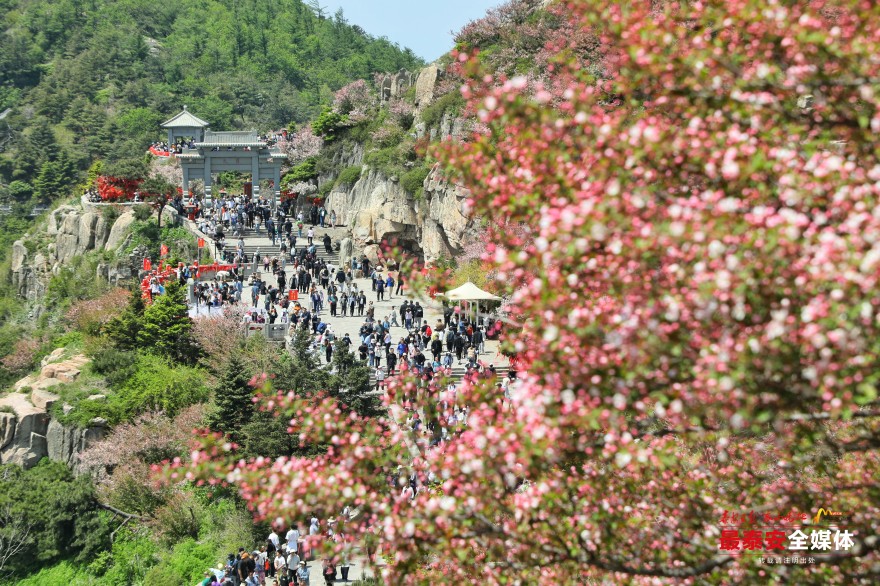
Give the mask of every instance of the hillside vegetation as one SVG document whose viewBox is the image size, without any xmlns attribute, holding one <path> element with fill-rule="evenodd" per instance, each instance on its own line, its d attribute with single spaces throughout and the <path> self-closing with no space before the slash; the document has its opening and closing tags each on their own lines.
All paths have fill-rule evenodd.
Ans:
<svg viewBox="0 0 880 586">
<path fill-rule="evenodd" d="M 418 67 L 422 62 L 409 50 L 370 35 L 346 21 L 341 11 L 330 17 L 298 0 L 182 0 L 178 2 L 153 2 L 146 0 L 0 0 L 4 34 L 0 35 L 0 112 L 11 109 L 0 125 L 0 202 L 10 204 L 47 203 L 70 189 L 95 159 L 103 159 L 110 171 L 137 164 L 149 143 L 161 136 L 158 125 L 186 104 L 218 130 L 243 128 L 276 129 L 309 120 L 332 99 L 333 92 L 354 79 L 366 78 L 376 72 Z"/>
</svg>

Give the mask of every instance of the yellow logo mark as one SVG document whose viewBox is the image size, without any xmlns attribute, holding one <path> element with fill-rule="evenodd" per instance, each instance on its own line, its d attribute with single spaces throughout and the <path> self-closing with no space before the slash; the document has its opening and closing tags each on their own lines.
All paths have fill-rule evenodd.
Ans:
<svg viewBox="0 0 880 586">
<path fill-rule="evenodd" d="M 814 523 L 818 523 L 823 515 L 830 516 L 841 516 L 844 514 L 838 511 L 833 511 L 829 509 L 820 508 L 817 513 L 813 519 Z"/>
</svg>

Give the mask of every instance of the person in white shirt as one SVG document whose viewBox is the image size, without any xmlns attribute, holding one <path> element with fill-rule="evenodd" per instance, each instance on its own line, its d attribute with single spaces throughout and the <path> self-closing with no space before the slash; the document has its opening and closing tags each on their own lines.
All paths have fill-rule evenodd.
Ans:
<svg viewBox="0 0 880 586">
<path fill-rule="evenodd" d="M 294 552 L 298 551 L 298 542 L 300 535 L 299 530 L 294 526 L 287 532 L 286 537 L 287 545 L 289 551 Z"/>
<path fill-rule="evenodd" d="M 275 557 L 274 561 L 274 565 L 276 572 L 276 576 L 281 577 L 285 571 L 286 565 L 286 561 L 284 556 L 279 554 Z"/>
<path fill-rule="evenodd" d="M 293 578 L 301 560 L 300 556 L 295 552 L 291 552 L 287 557 L 287 566 L 289 569 L 289 577 Z"/>
<path fill-rule="evenodd" d="M 280 542 L 278 534 L 273 530 L 268 536 L 268 540 L 272 542 L 275 547 L 276 551 L 279 549 L 279 542 Z"/>
</svg>

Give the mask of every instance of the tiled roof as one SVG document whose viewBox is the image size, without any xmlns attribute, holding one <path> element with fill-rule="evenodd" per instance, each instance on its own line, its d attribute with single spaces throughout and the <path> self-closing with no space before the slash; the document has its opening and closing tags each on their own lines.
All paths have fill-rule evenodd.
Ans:
<svg viewBox="0 0 880 586">
<path fill-rule="evenodd" d="M 201 119 L 189 112 L 185 105 L 184 109 L 178 114 L 161 125 L 164 128 L 199 128 L 208 127 L 209 123 Z"/>
</svg>

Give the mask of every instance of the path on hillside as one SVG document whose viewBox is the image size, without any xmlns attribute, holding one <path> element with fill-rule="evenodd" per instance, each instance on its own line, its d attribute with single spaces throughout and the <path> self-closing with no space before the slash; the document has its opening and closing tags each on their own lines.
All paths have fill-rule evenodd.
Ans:
<svg viewBox="0 0 880 586">
<path fill-rule="evenodd" d="M 374 302 L 376 320 L 382 321 L 385 317 L 398 310 L 404 299 L 419 302 L 424 308 L 424 318 L 432 328 L 443 316 L 441 303 L 413 295 L 405 290 L 404 297 L 386 294 L 384 301 L 378 301 L 375 292 L 371 291 L 371 282 L 369 278 L 354 279 L 360 290 L 365 292 L 368 302 Z M 335 248 L 335 244 L 350 234 L 346 227 L 324 228 L 316 226 L 314 239 L 318 257 L 326 261 L 331 268 L 339 269 L 339 255 Z M 359 345 L 359 331 L 365 320 L 365 316 L 343 316 L 330 317 L 329 306 L 319 313 L 320 320 L 329 324 L 336 336 L 341 339 L 347 332 L 352 340 L 353 352 Z M 242 236 L 244 240 L 247 257 L 251 260 L 258 251 L 260 255 L 279 256 L 279 245 L 273 245 L 265 230 L 244 229 Z M 478 358 L 487 365 L 493 364 L 501 377 L 508 370 L 508 359 L 498 352 L 498 340 L 486 340 L 484 353 Z M 407 329 L 402 327 L 391 327 L 392 349 L 407 333 Z M 453 361 L 452 375 L 459 382 L 464 375 L 466 362 Z M 329 234 L 334 245 L 332 254 L 328 254 L 321 243 L 324 235 Z M 242 303 L 249 307 L 253 306 L 250 287 L 245 286 L 242 295 Z M 272 284 L 276 283 L 274 275 L 263 273 L 261 262 L 257 270 L 265 281 Z M 245 266 L 244 274 L 247 280 L 253 272 L 253 262 Z M 298 249 L 306 245 L 306 237 L 296 239 Z M 228 236 L 227 247 L 235 247 L 237 239 Z M 291 276 L 292 263 L 287 263 L 287 279 Z M 310 306 L 308 300 L 301 298 L 301 303 Z M 208 243 L 213 242 L 209 236 L 204 235 Z M 279 316 L 282 309 L 276 304 Z M 307 223 L 302 233 L 309 228 Z M 325 362 L 322 352 L 321 363 Z M 192 222 L 192 230 L 197 230 Z M 398 322 L 402 323 L 398 312 Z M 259 306 L 262 310 L 262 299 Z"/>
<path fill-rule="evenodd" d="M 376 320 L 381 321 L 393 311 L 397 311 L 404 300 L 418 301 L 424 308 L 424 318 L 433 329 L 438 320 L 443 320 L 443 305 L 426 297 L 418 297 L 406 291 L 404 297 L 386 294 L 384 301 L 378 301 L 369 278 L 357 278 L 353 280 L 366 295 L 368 303 L 373 302 Z M 339 269 L 339 255 L 335 248 L 335 244 L 350 234 L 346 227 L 324 228 L 317 226 L 313 229 L 318 257 L 326 261 L 330 268 Z M 365 316 L 330 316 L 329 307 L 325 307 L 319 314 L 321 321 L 329 324 L 338 339 L 348 334 L 353 342 L 351 348 L 354 353 L 360 342 L 359 330 L 365 322 Z M 242 233 L 246 255 L 251 260 L 257 253 L 261 256 L 268 254 L 271 258 L 280 254 L 279 245 L 273 245 L 265 230 L 243 229 Z M 487 365 L 495 365 L 499 377 L 506 375 L 509 364 L 507 359 L 498 352 L 499 341 L 486 340 L 484 353 L 478 359 Z M 355 546 L 351 559 L 349 576 L 350 580 L 372 577 L 373 571 L 359 547 Z M 427 440 L 418 439 L 418 446 L 413 442 L 411 433 L 402 433 L 414 458 L 427 444 Z M 321 559 L 308 562 L 312 583 L 323 580 L 321 573 Z M 406 328 L 391 326 L 392 350 L 407 333 Z M 453 361 L 452 376 L 458 383 L 465 373 L 465 362 Z M 242 303 L 253 308 L 250 286 L 245 286 L 242 293 Z M 325 234 L 329 234 L 333 244 L 333 252 L 328 255 L 321 241 Z M 267 283 L 277 283 L 273 274 L 263 274 L 261 261 L 256 269 Z M 207 242 L 212 243 L 212 237 L 198 231 L 194 223 L 189 221 L 190 229 L 205 238 Z M 254 271 L 252 262 L 247 264 L 243 272 L 246 282 Z M 402 428 L 400 418 L 389 411 L 393 427 Z M 227 237 L 227 246 L 236 247 L 237 238 Z M 297 248 L 305 246 L 308 240 L 304 237 L 297 239 Z M 383 566 L 381 557 L 376 557 L 374 568 Z M 327 364 L 322 351 L 318 356 L 322 365 Z M 286 271 L 290 279 L 292 263 L 288 262 Z M 274 581 L 267 578 L 267 584 L 274 585 Z M 282 308 L 276 305 L 280 317 Z M 308 223 L 303 230 L 304 235 L 308 228 Z M 398 312 L 398 322 L 402 323 Z M 287 341 L 290 348 L 290 336 Z M 308 300 L 300 300 L 307 304 Z"/>
</svg>

